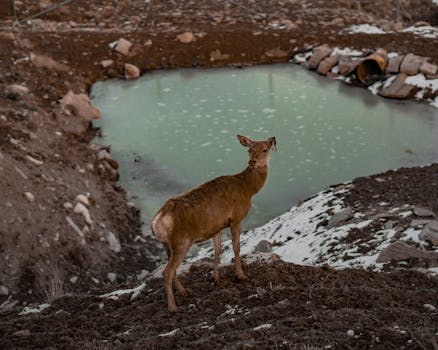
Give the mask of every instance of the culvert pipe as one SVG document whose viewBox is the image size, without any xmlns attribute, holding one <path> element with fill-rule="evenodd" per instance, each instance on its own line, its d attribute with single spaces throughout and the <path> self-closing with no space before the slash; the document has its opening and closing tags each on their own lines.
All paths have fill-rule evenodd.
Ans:
<svg viewBox="0 0 438 350">
<path fill-rule="evenodd" d="M 370 85 L 376 81 L 381 80 L 387 66 L 388 62 L 388 56 L 387 51 L 383 49 L 379 49 L 370 55 L 365 58 L 363 62 L 361 62 L 357 68 L 357 76 L 360 81 L 367 86 Z"/>
</svg>

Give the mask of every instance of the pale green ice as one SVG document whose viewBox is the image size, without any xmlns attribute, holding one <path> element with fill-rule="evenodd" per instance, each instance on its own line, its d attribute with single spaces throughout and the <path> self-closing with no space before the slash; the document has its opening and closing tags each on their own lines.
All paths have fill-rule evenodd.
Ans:
<svg viewBox="0 0 438 350">
<path fill-rule="evenodd" d="M 278 152 L 272 152 L 268 181 L 260 193 L 255 196 L 252 209 L 245 223 L 246 228 L 254 227 L 288 210 L 291 206 L 330 185 L 351 180 L 356 177 L 405 166 L 424 165 L 438 161 L 438 109 L 414 103 L 388 101 L 373 95 L 368 91 L 324 78 L 291 64 L 284 64 L 239 69 L 189 69 L 148 73 L 136 81 L 111 80 L 94 84 L 92 92 L 93 103 L 102 110 L 103 116 L 96 124 L 102 128 L 104 136 L 99 142 L 111 145 L 112 155 L 120 164 L 121 183 L 128 191 L 130 198 L 142 211 L 145 227 L 149 227 L 149 221 L 166 199 L 214 177 L 239 172 L 247 165 L 248 155 L 235 136 L 239 133 L 258 140 L 276 136 L 278 143 Z"/>
</svg>

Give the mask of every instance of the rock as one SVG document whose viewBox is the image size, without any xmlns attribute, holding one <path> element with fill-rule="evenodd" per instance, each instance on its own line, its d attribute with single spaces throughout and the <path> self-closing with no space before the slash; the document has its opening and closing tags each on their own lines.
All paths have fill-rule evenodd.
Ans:
<svg viewBox="0 0 438 350">
<path fill-rule="evenodd" d="M 414 75 L 418 74 L 423 63 L 424 59 L 422 57 L 409 53 L 411 54 L 407 54 L 401 63 L 400 68 L 400 72 L 404 73 L 407 75 Z"/>
<path fill-rule="evenodd" d="M 121 246 L 119 241 L 115 234 L 110 231 L 108 231 L 105 236 L 106 239 L 109 245 L 110 250 L 111 250 L 116 253 L 119 253 L 121 250 Z"/>
<path fill-rule="evenodd" d="M 346 56 L 341 56 L 339 59 L 338 68 L 339 66 L 339 73 L 342 75 L 346 76 L 350 74 L 355 71 L 355 70 L 358 66 L 363 60 L 364 59 L 351 59 L 350 57 Z"/>
<path fill-rule="evenodd" d="M 25 86 L 17 84 L 12 84 L 8 86 L 7 86 L 5 90 L 6 94 L 8 98 L 16 99 L 21 98 L 29 93 L 29 88 L 28 88 Z"/>
<path fill-rule="evenodd" d="M 353 212 L 351 207 L 350 206 L 345 209 L 333 215 L 329 220 L 327 225 L 327 229 L 331 229 L 339 224 L 344 222 L 352 218 L 353 216 Z"/>
<path fill-rule="evenodd" d="M 271 253 L 263 253 L 259 252 L 257 253 L 247 254 L 242 256 L 242 259 L 245 264 L 251 264 L 255 262 L 273 263 L 281 260 L 279 256 L 277 254 Z"/>
<path fill-rule="evenodd" d="M 0 32 L 0 40 L 10 41 L 14 41 L 15 39 L 15 37 L 14 33 L 10 32 Z"/>
<path fill-rule="evenodd" d="M 106 149 L 104 149 L 100 150 L 97 154 L 97 156 L 96 154 L 98 160 L 111 159 L 111 155 L 110 154 Z"/>
<path fill-rule="evenodd" d="M 27 337 L 31 335 L 31 333 L 29 329 L 23 329 L 25 330 L 20 330 L 15 332 L 12 334 L 13 336 L 22 337 Z"/>
<path fill-rule="evenodd" d="M 333 49 L 327 46 L 327 45 L 323 45 L 318 47 L 313 50 L 313 53 L 307 64 L 307 67 L 312 70 L 316 70 L 318 66 L 321 61 L 332 53 Z"/>
<path fill-rule="evenodd" d="M 427 77 L 432 77 L 437 75 L 438 71 L 438 66 L 424 61 L 420 68 L 420 72 L 424 74 Z"/>
<path fill-rule="evenodd" d="M 281 49 L 282 48 L 277 47 L 277 48 L 272 49 L 265 52 L 265 55 L 272 58 L 281 58 L 286 57 L 288 56 L 288 52 Z"/>
<path fill-rule="evenodd" d="M 136 66 L 135 65 L 126 63 L 124 66 L 124 69 L 125 79 L 130 80 L 137 79 L 140 75 L 140 69 Z"/>
<path fill-rule="evenodd" d="M 433 220 L 435 221 L 430 221 L 423 229 L 419 236 L 420 239 L 424 241 L 429 241 L 434 245 L 438 245 L 438 220 Z"/>
<path fill-rule="evenodd" d="M 286 19 L 282 19 L 284 20 L 280 20 L 280 23 L 285 26 L 287 30 L 290 30 L 298 28 L 296 27 L 298 26 L 291 21 L 292 20 Z"/>
<path fill-rule="evenodd" d="M 435 217 L 435 213 L 430 210 L 425 208 L 419 207 L 414 207 L 413 212 L 416 216 L 423 217 Z"/>
<path fill-rule="evenodd" d="M 63 109 L 70 112 L 77 117 L 88 127 L 90 120 L 101 118 L 101 113 L 99 109 L 93 106 L 89 98 L 86 94 L 75 94 L 70 90 L 62 99 L 60 102 Z"/>
<path fill-rule="evenodd" d="M 410 224 L 410 227 L 415 227 L 427 225 L 431 220 L 423 219 L 414 219 L 416 220 L 412 220 Z"/>
<path fill-rule="evenodd" d="M 107 276 L 108 280 L 113 283 L 113 281 L 114 283 L 117 277 L 116 273 L 108 273 Z"/>
<path fill-rule="evenodd" d="M 355 334 L 354 330 L 350 329 L 347 331 L 347 335 L 350 337 L 353 337 Z"/>
<path fill-rule="evenodd" d="M 125 56 L 127 56 L 128 55 L 130 50 L 133 45 L 131 42 L 123 38 L 120 38 L 116 43 L 113 50 Z"/>
<path fill-rule="evenodd" d="M 101 61 L 100 65 L 101 65 L 102 68 L 107 68 L 113 65 L 114 61 L 110 59 L 105 60 Z"/>
<path fill-rule="evenodd" d="M 195 39 L 195 37 L 193 33 L 191 32 L 187 32 L 177 35 L 176 39 L 182 43 L 188 44 L 189 43 L 193 42 Z"/>
<path fill-rule="evenodd" d="M 79 202 L 78 202 L 74 208 L 73 211 L 78 214 L 82 214 L 87 224 L 92 225 L 93 221 L 91 220 L 91 216 L 88 209 L 87 208 L 83 203 Z"/>
<path fill-rule="evenodd" d="M 61 72 L 67 72 L 70 68 L 66 65 L 60 63 L 47 56 L 39 55 L 38 55 L 31 53 L 30 56 L 30 61 L 35 67 L 48 69 L 48 70 L 52 71 Z"/>
<path fill-rule="evenodd" d="M 428 22 L 424 21 L 419 21 L 413 24 L 415 25 L 412 26 L 419 27 L 427 26 L 428 27 L 432 25 Z"/>
<path fill-rule="evenodd" d="M 254 253 L 260 252 L 261 253 L 268 253 L 272 252 L 272 245 L 269 241 L 265 240 L 261 240 L 257 245 L 254 250 Z"/>
<path fill-rule="evenodd" d="M 90 205 L 88 196 L 87 196 L 83 194 L 80 194 L 76 196 L 75 201 L 78 202 L 79 202 L 87 206 L 89 206 Z"/>
<path fill-rule="evenodd" d="M 69 202 L 65 202 L 63 205 L 65 209 L 72 209 L 73 207 L 73 205 Z"/>
<path fill-rule="evenodd" d="M 336 64 L 337 64 L 340 57 L 339 53 L 334 55 L 330 56 L 321 61 L 317 69 L 317 72 L 323 75 L 327 75 Z"/>
<path fill-rule="evenodd" d="M 26 199 L 30 202 L 34 202 L 35 199 L 33 194 L 30 192 L 24 192 L 24 195 Z"/>
<path fill-rule="evenodd" d="M 75 284 L 78 280 L 78 276 L 73 276 L 69 279 L 70 283 Z"/>
<path fill-rule="evenodd" d="M 6 286 L 0 285 L 0 296 L 3 295 L 1 296 L 5 296 L 9 295 L 9 290 Z"/>
<path fill-rule="evenodd" d="M 210 61 L 212 62 L 216 61 L 225 60 L 230 58 L 230 55 L 228 54 L 222 54 L 220 50 L 218 48 L 210 53 Z"/>
<path fill-rule="evenodd" d="M 436 309 L 436 307 L 434 305 L 430 304 L 426 304 L 422 305 L 428 310 L 431 311 L 435 311 Z"/>
<path fill-rule="evenodd" d="M 399 55 L 389 58 L 389 60 L 388 64 L 386 68 L 386 73 L 391 73 L 391 74 L 400 72 L 400 67 L 401 63 L 405 57 L 404 55 Z"/>
<path fill-rule="evenodd" d="M 401 73 L 396 78 L 390 85 L 383 88 L 379 93 L 380 96 L 390 98 L 401 99 L 405 99 L 409 98 L 416 92 L 417 88 L 412 85 L 404 83 L 408 75 Z"/>
<path fill-rule="evenodd" d="M 411 246 L 406 243 L 402 241 L 397 241 L 392 243 L 382 250 L 379 255 L 376 261 L 377 263 L 381 263 L 391 261 L 398 261 L 407 259 L 411 258 L 430 259 L 438 259 L 438 252 L 426 251 L 421 250 Z"/>
</svg>

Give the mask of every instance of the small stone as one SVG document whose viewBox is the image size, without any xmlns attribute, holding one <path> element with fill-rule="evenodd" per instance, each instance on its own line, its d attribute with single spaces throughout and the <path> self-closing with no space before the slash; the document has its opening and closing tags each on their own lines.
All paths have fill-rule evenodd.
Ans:
<svg viewBox="0 0 438 350">
<path fill-rule="evenodd" d="M 78 280 L 78 276 L 73 276 L 69 279 L 70 283 L 75 284 Z"/>
<path fill-rule="evenodd" d="M 347 334 L 349 337 L 353 337 L 355 334 L 354 330 L 351 329 L 347 331 Z"/>
<path fill-rule="evenodd" d="M 120 38 L 116 43 L 114 48 L 114 52 L 115 51 L 125 56 L 127 56 L 128 55 L 130 50 L 133 45 L 131 42 L 123 38 Z"/>
<path fill-rule="evenodd" d="M 110 250 L 111 250 L 116 253 L 119 253 L 121 250 L 121 246 L 119 240 L 112 231 L 108 231 L 105 236 L 106 239 L 109 245 Z"/>
<path fill-rule="evenodd" d="M 265 240 L 261 240 L 257 245 L 254 250 L 254 252 L 268 253 L 272 252 L 272 245 L 269 241 Z"/>
<path fill-rule="evenodd" d="M 66 65 L 58 62 L 49 57 L 41 55 L 37 55 L 32 53 L 30 55 L 30 60 L 33 65 L 38 68 L 43 68 L 47 69 L 51 71 L 66 72 L 69 70 L 69 67 Z"/>
<path fill-rule="evenodd" d="M 9 290 L 6 286 L 0 285 L 0 295 L 6 296 L 9 295 Z"/>
<path fill-rule="evenodd" d="M 331 70 L 338 62 L 340 55 L 336 54 L 328 57 L 321 61 L 317 69 L 317 72 L 323 75 L 327 75 Z"/>
<path fill-rule="evenodd" d="M 25 330 L 20 330 L 15 332 L 12 334 L 13 336 L 22 337 L 27 337 L 31 335 L 31 333 L 29 329 L 23 329 Z"/>
<path fill-rule="evenodd" d="M 419 27 L 426 26 L 428 27 L 432 25 L 428 22 L 424 21 L 419 21 L 413 24 L 415 25 L 412 26 Z"/>
<path fill-rule="evenodd" d="M 430 210 L 425 208 L 417 207 L 416 207 L 413 209 L 413 213 L 417 216 L 422 217 L 435 217 L 435 213 Z"/>
<path fill-rule="evenodd" d="M 279 47 L 276 47 L 276 48 L 266 51 L 265 54 L 267 57 L 276 58 L 283 58 L 288 56 L 289 54 L 287 51 L 283 50 Z"/>
<path fill-rule="evenodd" d="M 89 211 L 85 205 L 83 203 L 79 202 L 78 202 L 74 208 L 73 211 L 78 214 L 82 214 L 87 224 L 92 225 L 93 221 L 92 222 L 91 217 Z"/>
<path fill-rule="evenodd" d="M 15 98 L 20 97 L 20 98 L 28 94 L 30 89 L 25 86 L 17 84 L 12 84 L 6 87 L 6 93 L 9 98 Z"/>
<path fill-rule="evenodd" d="M 152 40 L 149 39 L 145 41 L 144 46 L 148 47 L 152 46 L 152 42 L 153 44 Z"/>
<path fill-rule="evenodd" d="M 26 199 L 30 202 L 34 202 L 35 199 L 33 194 L 30 192 L 24 192 L 24 195 Z"/>
<path fill-rule="evenodd" d="M 65 209 L 72 209 L 73 207 L 73 205 L 69 202 L 65 202 L 63 205 Z"/>
<path fill-rule="evenodd" d="M 110 59 L 105 60 L 101 61 L 100 65 L 101 65 L 102 68 L 107 68 L 113 65 L 114 61 Z"/>
<path fill-rule="evenodd" d="M 195 39 L 195 37 L 193 33 L 191 32 L 187 32 L 177 35 L 176 39 L 182 43 L 188 44 L 189 43 L 193 42 Z"/>
<path fill-rule="evenodd" d="M 377 263 L 381 263 L 391 261 L 397 261 L 404 260 L 412 258 L 427 259 L 438 259 L 438 252 L 428 251 L 421 250 L 411 246 L 406 243 L 402 241 L 395 241 L 382 250 L 379 254 L 376 261 Z"/>
<path fill-rule="evenodd" d="M 436 309 L 436 307 L 434 305 L 430 304 L 426 304 L 422 305 L 428 310 L 431 311 L 435 311 Z"/>
<path fill-rule="evenodd" d="M 104 303 L 99 303 L 98 306 L 99 310 L 102 310 L 104 307 Z"/>
<path fill-rule="evenodd" d="M 79 202 L 87 206 L 89 206 L 90 205 L 88 196 L 87 196 L 83 194 L 78 194 L 80 195 L 77 195 L 75 200 L 77 201 L 75 202 Z"/>
<path fill-rule="evenodd" d="M 97 154 L 97 158 L 98 160 L 111 159 L 111 155 L 110 154 L 106 149 L 104 149 L 100 150 Z"/>
<path fill-rule="evenodd" d="M 292 20 L 286 19 L 282 19 L 284 20 L 280 20 L 280 23 L 285 26 L 287 30 L 290 30 L 298 28 L 296 27 L 298 26 L 291 21 Z"/>
<path fill-rule="evenodd" d="M 431 76 L 435 76 L 438 72 L 438 67 L 437 65 L 426 62 L 423 62 L 423 63 L 420 68 L 420 72 L 424 74 L 427 77 Z"/>
<path fill-rule="evenodd" d="M 410 226 L 411 227 L 415 227 L 427 225 L 431 220 L 425 219 L 415 219 L 411 221 Z"/>
<path fill-rule="evenodd" d="M 116 279 L 117 277 L 116 273 L 108 273 L 107 276 L 108 280 L 113 283 Z"/>
<path fill-rule="evenodd" d="M 231 57 L 230 56 L 229 54 L 224 54 L 219 50 L 218 49 L 213 51 L 210 54 L 210 61 L 213 62 L 223 60 L 225 60 Z"/>
<path fill-rule="evenodd" d="M 130 80 L 137 79 L 140 75 L 140 69 L 136 66 L 135 65 L 126 63 L 124 66 L 124 69 L 125 79 Z"/>
<path fill-rule="evenodd" d="M 353 212 L 351 207 L 350 206 L 345 209 L 333 215 L 329 220 L 327 225 L 327 229 L 331 229 L 339 224 L 344 222 L 352 218 L 353 216 Z"/>
</svg>

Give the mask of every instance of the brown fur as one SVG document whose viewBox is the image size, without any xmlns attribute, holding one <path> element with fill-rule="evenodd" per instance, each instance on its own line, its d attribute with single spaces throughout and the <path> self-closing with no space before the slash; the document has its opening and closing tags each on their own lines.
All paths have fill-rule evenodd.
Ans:
<svg viewBox="0 0 438 350">
<path fill-rule="evenodd" d="M 267 178 L 268 170 L 269 150 L 276 147 L 276 141 L 274 137 L 264 141 L 253 141 L 243 136 L 238 135 L 239 140 L 243 146 L 249 147 L 250 159 L 248 167 L 238 174 L 218 177 L 182 194 L 168 200 L 152 219 L 152 229 L 157 238 L 162 241 L 168 251 L 169 261 L 163 272 L 169 310 L 174 312 L 176 308 L 172 287 L 173 280 L 182 294 L 187 294 L 176 276 L 176 270 L 181 263 L 193 243 L 204 241 L 214 236 L 215 250 L 214 279 L 218 281 L 218 266 L 220 251 L 220 240 L 221 230 L 227 227 L 231 228 L 237 276 L 241 279 L 245 279 L 240 261 L 240 235 L 241 223 L 248 213 L 251 206 L 251 199 L 263 186 Z"/>
</svg>

